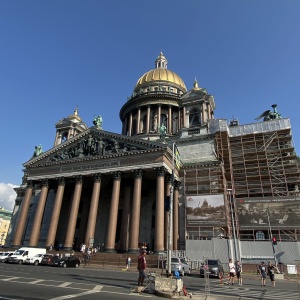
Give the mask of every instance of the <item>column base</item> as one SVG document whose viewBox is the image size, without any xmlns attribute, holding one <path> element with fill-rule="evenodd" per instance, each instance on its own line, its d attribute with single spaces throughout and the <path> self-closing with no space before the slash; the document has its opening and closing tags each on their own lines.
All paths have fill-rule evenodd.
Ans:
<svg viewBox="0 0 300 300">
<path fill-rule="evenodd" d="M 71 251 L 74 249 L 71 247 L 63 247 L 62 250 L 65 251 Z"/>
<path fill-rule="evenodd" d="M 119 249 L 117 252 L 121 254 L 127 253 L 129 251 L 126 249 Z"/>
<path fill-rule="evenodd" d="M 11 245 L 10 248 L 13 249 L 18 249 L 22 247 L 21 245 Z"/>
<path fill-rule="evenodd" d="M 113 248 L 105 248 L 104 252 L 109 253 L 116 253 L 116 250 Z"/>
<path fill-rule="evenodd" d="M 165 250 L 162 250 L 154 249 L 153 254 L 154 252 L 154 254 L 165 253 Z"/>
<path fill-rule="evenodd" d="M 140 252 L 139 248 L 129 248 L 128 251 L 128 253 L 135 254 L 139 253 Z"/>
</svg>

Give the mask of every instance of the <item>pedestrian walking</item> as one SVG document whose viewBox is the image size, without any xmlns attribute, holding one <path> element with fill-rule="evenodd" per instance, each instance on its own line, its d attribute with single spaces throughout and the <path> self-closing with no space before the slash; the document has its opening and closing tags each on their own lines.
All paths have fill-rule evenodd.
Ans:
<svg viewBox="0 0 300 300">
<path fill-rule="evenodd" d="M 275 288 L 275 272 L 278 273 L 278 270 L 276 266 L 274 266 L 270 261 L 268 262 L 267 273 L 270 278 L 272 285 L 273 288 Z"/>
<path fill-rule="evenodd" d="M 219 273 L 219 276 L 220 284 L 223 284 L 223 280 L 224 274 L 223 268 L 222 268 Z"/>
<path fill-rule="evenodd" d="M 233 259 L 229 259 L 229 276 L 230 276 L 229 280 L 229 284 L 234 285 L 234 279 L 236 275 L 235 265 L 232 260 Z"/>
<path fill-rule="evenodd" d="M 137 268 L 139 272 L 138 282 L 138 286 L 143 286 L 144 280 L 146 276 L 145 272 L 146 266 L 146 250 L 143 249 L 141 252 L 141 253 L 138 258 L 138 264 Z"/>
<path fill-rule="evenodd" d="M 130 269 L 131 263 L 131 258 L 129 255 L 126 260 L 126 268 L 127 270 Z"/>
<path fill-rule="evenodd" d="M 237 261 L 235 266 L 236 272 L 236 276 L 238 281 L 238 285 L 242 286 L 242 266 L 240 262 L 238 261 Z"/>
<path fill-rule="evenodd" d="M 262 260 L 261 264 L 258 269 L 259 271 L 259 273 L 261 277 L 261 286 L 264 286 L 265 288 L 266 284 L 267 269 L 266 267 L 263 261 Z"/>
</svg>

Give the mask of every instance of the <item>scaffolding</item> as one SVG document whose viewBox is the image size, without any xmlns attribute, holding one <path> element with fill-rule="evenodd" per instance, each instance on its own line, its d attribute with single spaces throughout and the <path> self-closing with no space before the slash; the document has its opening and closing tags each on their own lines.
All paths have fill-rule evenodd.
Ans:
<svg viewBox="0 0 300 300">
<path fill-rule="evenodd" d="M 296 155 L 293 145 L 290 126 L 284 127 L 284 124 L 289 122 L 277 122 L 279 126 L 269 124 L 276 121 L 261 122 L 259 128 L 255 128 L 254 123 L 243 127 L 244 131 L 230 127 L 228 131 L 218 132 L 216 135 L 216 148 L 219 159 L 224 162 L 225 174 L 229 186 L 234 189 L 234 193 L 236 198 L 248 197 L 287 196 L 297 193 L 298 187 L 300 182 L 299 161 Z M 265 127 L 263 123 L 268 123 Z M 252 131 L 248 129 L 251 127 Z M 285 120 L 275 120 L 279 121 Z"/>
<path fill-rule="evenodd" d="M 225 131 L 223 126 L 215 129 L 215 142 L 217 157 L 223 162 L 227 184 L 234 192 L 234 198 L 239 199 L 255 197 L 272 197 L 276 198 L 299 195 L 300 178 L 299 165 L 299 159 L 296 154 L 293 144 L 289 119 L 281 119 L 240 126 L 236 126 L 228 127 Z M 297 236 L 298 230 L 295 229 L 290 231 L 274 228 L 278 236 Z M 248 230 L 241 231 L 238 223 L 237 206 L 234 207 L 235 215 L 234 220 L 239 238 Z M 249 230 L 250 239 L 255 239 L 255 230 Z"/>
<path fill-rule="evenodd" d="M 209 239 L 218 236 L 226 237 L 231 236 L 230 228 L 231 228 L 229 223 L 231 218 L 229 216 L 230 213 L 228 200 L 225 193 L 226 188 L 225 187 L 226 182 L 225 177 L 224 167 L 222 163 L 218 162 L 210 163 L 205 163 L 189 168 L 185 166 L 183 169 L 184 173 L 183 181 L 185 196 L 199 195 L 203 195 L 224 194 L 225 211 L 227 226 L 226 224 L 225 228 L 218 226 L 186 226 L 188 240 L 189 239 Z"/>
</svg>

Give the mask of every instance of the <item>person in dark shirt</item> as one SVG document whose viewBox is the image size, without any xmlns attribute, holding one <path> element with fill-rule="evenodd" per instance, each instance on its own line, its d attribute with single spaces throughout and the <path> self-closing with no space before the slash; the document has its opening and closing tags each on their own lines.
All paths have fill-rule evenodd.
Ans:
<svg viewBox="0 0 300 300">
<path fill-rule="evenodd" d="M 237 261 L 235 266 L 236 272 L 236 276 L 238 281 L 238 285 L 242 286 L 242 267 L 239 261 Z"/>
<path fill-rule="evenodd" d="M 261 262 L 261 265 L 259 267 L 259 272 L 261 276 L 261 286 L 266 286 L 266 281 L 267 269 L 264 263 L 265 262 Z"/>
<path fill-rule="evenodd" d="M 275 288 L 275 272 L 278 272 L 278 270 L 276 266 L 272 265 L 273 264 L 269 261 L 267 269 L 267 273 L 270 278 L 272 285 L 273 288 Z"/>
</svg>

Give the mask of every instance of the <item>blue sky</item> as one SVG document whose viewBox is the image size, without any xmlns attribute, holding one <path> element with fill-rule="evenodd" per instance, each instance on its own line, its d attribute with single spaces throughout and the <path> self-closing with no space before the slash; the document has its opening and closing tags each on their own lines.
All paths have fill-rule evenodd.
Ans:
<svg viewBox="0 0 300 300">
<path fill-rule="evenodd" d="M 140 76 L 154 68 L 154 61 L 161 50 L 169 61 L 168 68 L 180 75 L 189 90 L 196 76 L 200 87 L 206 88 L 215 98 L 216 105 L 215 118 L 236 118 L 243 124 L 254 123 L 256 117 L 276 103 L 281 117 L 290 117 L 296 150 L 300 150 L 300 117 L 299 113 L 300 85 L 300 0 L 279 1 L 273 0 L 206 0 L 187 0 L 183 1 L 165 0 L 140 1 L 60 0 L 43 1 L 37 0 L 2 0 L 0 4 L 0 97 L 2 105 L 0 112 L 2 127 L 0 154 L 0 205 L 8 209 L 13 209 L 14 198 L 2 192 L 21 183 L 23 163 L 30 159 L 36 145 L 42 144 L 44 152 L 52 147 L 55 136 L 55 123 L 73 113 L 77 105 L 80 117 L 91 127 L 94 114 L 103 116 L 103 130 L 121 133 L 119 110 L 126 101 Z"/>
</svg>

